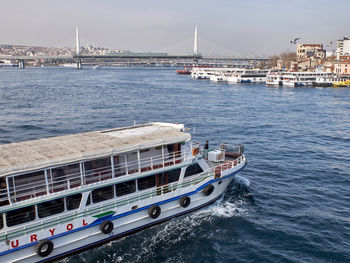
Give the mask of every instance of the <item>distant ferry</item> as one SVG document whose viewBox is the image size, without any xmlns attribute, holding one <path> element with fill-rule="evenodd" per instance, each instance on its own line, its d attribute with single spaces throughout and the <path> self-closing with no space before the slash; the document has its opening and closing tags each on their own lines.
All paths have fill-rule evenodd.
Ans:
<svg viewBox="0 0 350 263">
<path fill-rule="evenodd" d="M 233 74 L 232 76 L 227 78 L 227 81 L 230 83 L 262 83 L 266 82 L 266 76 L 269 72 L 269 70 L 249 69 L 247 69 L 243 71 L 238 71 Z"/>
<path fill-rule="evenodd" d="M 0 262 L 41 262 L 57 260 L 66 256 L 136 232 L 211 204 L 220 197 L 238 172 L 244 168 L 247 162 L 243 152 L 243 145 L 235 148 L 223 143 L 217 150 L 205 150 L 197 143 L 191 142 L 191 136 L 182 124 L 150 123 L 141 125 L 48 138 L 0 145 Z"/>
<path fill-rule="evenodd" d="M 239 68 L 229 68 L 225 69 L 220 69 L 216 70 L 214 74 L 211 77 L 210 75 L 210 80 L 214 82 L 229 82 L 230 77 L 231 77 L 236 74 L 238 74 L 245 71 L 245 69 Z"/>
<path fill-rule="evenodd" d="M 65 63 L 60 65 L 61 67 L 70 68 L 77 68 L 77 65 L 73 63 Z"/>
<path fill-rule="evenodd" d="M 288 72 L 284 73 L 283 78 L 282 85 L 285 86 L 295 87 L 308 86 L 312 86 L 316 79 L 320 77 L 328 77 L 332 75 L 332 73 L 320 72 Z"/>
<path fill-rule="evenodd" d="M 271 72 L 266 75 L 266 85 L 270 85 L 277 86 L 283 85 L 283 76 L 287 74 L 289 72 Z"/>
<path fill-rule="evenodd" d="M 336 75 L 330 75 L 332 76 L 322 77 L 317 77 L 315 81 L 313 82 L 313 86 L 320 87 L 335 87 L 342 86 L 346 85 L 347 81 L 349 82 L 350 78 L 348 77 L 340 77 Z"/>
</svg>

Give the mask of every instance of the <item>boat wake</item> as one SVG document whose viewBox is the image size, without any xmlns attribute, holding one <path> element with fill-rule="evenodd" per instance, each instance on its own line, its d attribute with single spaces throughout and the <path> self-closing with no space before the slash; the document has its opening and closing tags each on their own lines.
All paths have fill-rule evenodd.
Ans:
<svg viewBox="0 0 350 263">
<path fill-rule="evenodd" d="M 236 183 L 238 184 L 245 185 L 247 187 L 251 186 L 250 185 L 250 181 L 246 178 L 239 175 L 236 175 L 235 180 Z"/>
<path fill-rule="evenodd" d="M 172 219 L 165 223 L 143 231 L 136 234 L 108 244 L 98 248 L 96 252 L 92 253 L 84 252 L 63 262 L 98 262 L 102 263 L 109 262 L 124 263 L 135 262 L 139 263 L 144 262 L 187 262 L 187 253 L 191 253 L 191 248 L 195 245 L 192 240 L 204 239 L 208 240 L 215 238 L 218 220 L 226 220 L 229 218 L 244 216 L 251 211 L 252 197 L 246 185 L 237 183 L 228 188 L 225 194 L 212 205 L 187 215 Z"/>
</svg>

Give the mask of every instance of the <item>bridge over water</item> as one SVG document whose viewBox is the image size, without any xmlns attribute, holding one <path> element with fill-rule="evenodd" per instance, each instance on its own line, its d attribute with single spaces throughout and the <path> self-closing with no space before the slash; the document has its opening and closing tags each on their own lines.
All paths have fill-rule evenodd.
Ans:
<svg viewBox="0 0 350 263">
<path fill-rule="evenodd" d="M 18 63 L 18 68 L 24 68 L 26 63 L 30 61 L 43 61 L 47 63 L 59 64 L 60 63 L 76 63 L 78 69 L 82 68 L 82 64 L 93 65 L 136 65 L 143 64 L 147 65 L 152 64 L 168 64 L 181 66 L 182 65 L 203 64 L 222 65 L 226 64 L 251 63 L 265 62 L 269 60 L 268 58 L 258 57 L 227 57 L 207 56 L 203 56 L 198 53 L 197 28 L 196 26 L 194 41 L 194 52 L 190 55 L 170 55 L 166 53 L 113 53 L 100 55 L 92 54 L 81 54 L 78 27 L 76 30 L 76 50 L 75 54 L 63 56 L 24 56 L 20 55 L 6 56 L 0 56 L 0 60 L 9 60 L 14 63 Z"/>
</svg>

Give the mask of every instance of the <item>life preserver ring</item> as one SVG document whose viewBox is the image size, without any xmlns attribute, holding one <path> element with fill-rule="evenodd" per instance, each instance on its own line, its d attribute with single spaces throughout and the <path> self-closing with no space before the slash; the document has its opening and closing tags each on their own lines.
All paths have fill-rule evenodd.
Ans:
<svg viewBox="0 0 350 263">
<path fill-rule="evenodd" d="M 206 196 L 208 196 L 212 194 L 214 190 L 214 186 L 211 184 L 207 185 L 203 190 L 203 194 Z"/>
<path fill-rule="evenodd" d="M 195 156 L 199 154 L 199 148 L 197 147 L 195 148 L 193 148 L 192 152 L 193 156 Z"/>
<path fill-rule="evenodd" d="M 103 221 L 100 225 L 100 229 L 103 234 L 108 234 L 112 232 L 114 228 L 114 226 L 113 222 L 109 221 L 110 220 L 107 220 Z"/>
<path fill-rule="evenodd" d="M 39 242 L 36 246 L 36 253 L 41 257 L 45 257 L 51 254 L 52 250 L 53 252 L 54 245 L 52 241 L 47 239 L 46 239 L 39 241 Z"/>
<path fill-rule="evenodd" d="M 184 196 L 180 198 L 179 202 L 181 207 L 185 208 L 189 206 L 191 202 L 191 201 L 190 197 L 186 196 Z"/>
<path fill-rule="evenodd" d="M 154 205 L 148 208 L 148 213 L 151 218 L 155 219 L 159 216 L 161 212 L 161 208 L 157 205 Z"/>
</svg>

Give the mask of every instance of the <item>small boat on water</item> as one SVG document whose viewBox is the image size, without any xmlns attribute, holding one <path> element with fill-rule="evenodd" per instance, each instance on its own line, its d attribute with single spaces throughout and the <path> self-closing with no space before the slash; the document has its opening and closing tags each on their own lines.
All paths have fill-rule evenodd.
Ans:
<svg viewBox="0 0 350 263">
<path fill-rule="evenodd" d="M 345 77 L 340 77 L 336 75 L 329 75 L 331 76 L 323 77 L 317 77 L 316 79 L 312 84 L 313 86 L 318 87 L 334 87 L 338 84 L 336 83 L 341 83 L 350 79 Z"/>
<path fill-rule="evenodd" d="M 348 79 L 344 80 L 346 79 L 338 81 L 337 81 L 333 83 L 333 87 L 340 87 L 338 88 L 343 87 L 350 87 L 350 80 Z"/>
<path fill-rule="evenodd" d="M 186 67 L 182 70 L 176 70 L 176 73 L 179 75 L 190 75 L 191 73 L 191 69 L 187 67 Z"/>
<path fill-rule="evenodd" d="M 197 143 L 191 141 L 191 136 L 182 124 L 158 123 L 145 124 L 100 131 L 89 132 L 0 145 L 0 262 L 40 262 L 53 261 L 66 256 L 133 233 L 166 221 L 174 217 L 189 213 L 212 203 L 222 195 L 229 184 L 247 163 L 242 146 L 233 147 L 225 143 L 216 149 L 204 149 Z"/>
</svg>

